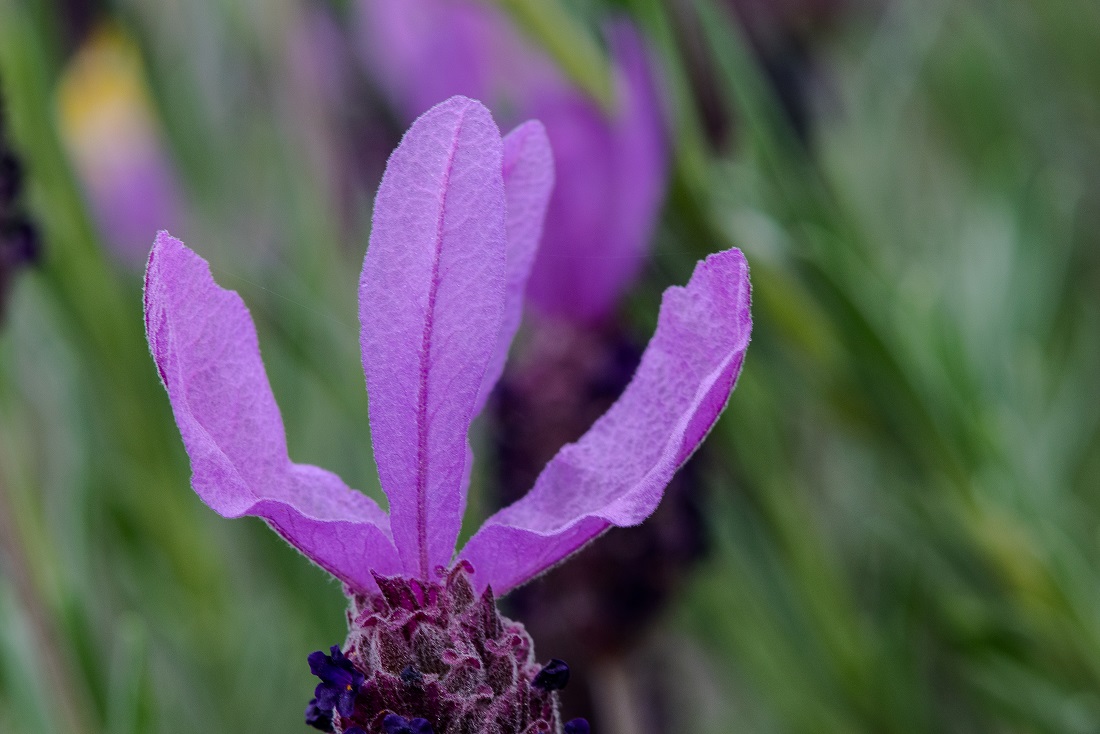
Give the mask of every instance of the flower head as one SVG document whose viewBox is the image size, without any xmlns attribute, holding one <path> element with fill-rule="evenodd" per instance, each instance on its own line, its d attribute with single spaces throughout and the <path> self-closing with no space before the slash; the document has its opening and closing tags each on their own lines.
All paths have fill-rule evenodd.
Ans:
<svg viewBox="0 0 1100 734">
<path fill-rule="evenodd" d="M 427 717 L 425 707 L 445 705 L 446 696 L 417 697 L 434 686 L 459 696 L 462 711 L 475 707 L 478 722 L 502 721 L 484 731 L 521 731 L 516 722 L 544 720 L 559 728 L 552 689 L 531 684 L 543 669 L 532 660 L 529 641 L 497 617 L 490 588 L 504 593 L 565 559 L 612 525 L 636 525 L 653 511 L 672 475 L 697 447 L 724 407 L 741 367 L 751 328 L 747 265 L 736 249 L 710 256 L 698 266 L 687 287 L 666 291 L 658 326 L 632 382 L 618 401 L 580 440 L 562 449 L 523 498 L 490 517 L 456 556 L 454 552 L 473 458 L 466 435 L 500 373 L 520 317 L 524 288 L 553 181 L 547 137 L 538 123 L 526 123 L 502 138 L 487 110 L 478 102 L 457 96 L 435 107 L 414 123 L 390 159 L 376 198 L 372 232 L 360 282 L 361 345 L 370 401 L 371 431 L 381 484 L 389 499 L 389 513 L 326 470 L 290 462 L 281 418 L 262 366 L 254 326 L 240 297 L 215 285 L 206 262 L 165 232 L 157 236 L 146 275 L 145 318 L 149 343 L 191 460 L 194 490 L 223 517 L 259 516 L 296 548 L 343 582 L 356 607 L 347 650 L 315 659 L 322 678 L 316 697 L 318 708 L 332 701 L 337 732 L 356 725 L 375 732 L 380 714 L 429 719 L 437 734 L 447 734 L 448 708 Z M 335 684 L 356 686 L 358 678 L 342 679 L 344 658 L 364 677 L 348 723 Z M 441 575 L 470 579 L 451 603 Z M 517 692 L 519 698 L 495 696 L 494 681 Z M 474 619 L 452 630 L 454 620 L 466 613 Z M 509 647 L 500 650 L 497 620 Z"/>
</svg>

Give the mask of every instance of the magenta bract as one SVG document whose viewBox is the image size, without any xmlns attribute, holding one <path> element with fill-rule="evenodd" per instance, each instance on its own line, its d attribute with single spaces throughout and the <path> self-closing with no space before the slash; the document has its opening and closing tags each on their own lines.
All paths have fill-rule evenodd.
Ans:
<svg viewBox="0 0 1100 734">
<path fill-rule="evenodd" d="M 547 138 L 539 123 L 528 123 L 502 138 L 488 111 L 476 101 L 457 96 L 431 109 L 414 123 L 391 158 L 376 198 L 374 224 L 360 282 L 361 345 L 370 401 L 371 433 L 382 486 L 390 502 L 389 514 L 327 470 L 290 462 L 282 421 L 262 365 L 255 329 L 240 297 L 215 285 L 207 263 L 168 233 L 158 234 L 146 275 L 145 306 L 147 337 L 192 463 L 194 490 L 223 517 L 259 516 L 295 547 L 357 592 L 376 592 L 376 574 L 434 581 L 438 569 L 453 567 L 472 459 L 466 434 L 500 373 L 519 319 L 524 290 L 554 178 Z M 655 334 L 628 389 L 580 441 L 562 448 L 526 497 L 491 517 L 457 556 L 473 564 L 475 587 L 504 593 L 564 559 L 609 526 L 638 524 L 654 510 L 670 477 L 698 445 L 721 412 L 739 374 L 750 332 L 748 268 L 739 250 L 708 256 L 685 287 L 666 292 Z"/>
</svg>

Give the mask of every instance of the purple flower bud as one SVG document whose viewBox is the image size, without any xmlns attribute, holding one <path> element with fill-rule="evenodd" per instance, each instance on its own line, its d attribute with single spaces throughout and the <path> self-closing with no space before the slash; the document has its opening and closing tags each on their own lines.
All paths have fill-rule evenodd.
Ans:
<svg viewBox="0 0 1100 734">
<path fill-rule="evenodd" d="M 558 659 L 543 667 L 534 662 L 533 643 L 522 626 L 499 615 L 491 590 L 477 596 L 470 580 L 471 566 L 460 562 L 438 583 L 400 577 L 377 577 L 378 594 L 355 594 L 349 614 L 351 628 L 345 656 L 335 646 L 331 657 L 319 652 L 310 656 L 311 667 L 324 679 L 317 692 L 317 704 L 323 707 L 322 686 L 344 687 L 349 679 L 357 681 L 349 707 L 337 709 L 336 730 L 346 732 L 353 726 L 386 734 L 455 734 L 472 731 L 494 734 L 510 734 L 528 731 L 561 732 L 556 691 L 568 680 L 568 666 Z"/>
</svg>

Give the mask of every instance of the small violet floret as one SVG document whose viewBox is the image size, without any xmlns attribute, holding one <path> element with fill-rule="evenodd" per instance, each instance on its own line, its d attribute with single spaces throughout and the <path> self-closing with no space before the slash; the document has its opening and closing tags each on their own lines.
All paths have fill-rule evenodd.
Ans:
<svg viewBox="0 0 1100 734">
<path fill-rule="evenodd" d="M 456 555 L 472 459 L 467 433 L 499 377 L 519 321 L 527 281 L 553 182 L 552 156 L 542 125 L 528 122 L 502 137 L 486 108 L 472 99 L 453 97 L 417 119 L 390 158 L 376 198 L 372 230 L 359 286 L 362 351 L 374 452 L 389 512 L 324 469 L 290 462 L 282 420 L 263 367 L 254 324 L 238 294 L 218 288 L 205 261 L 167 233 L 159 233 L 149 258 L 145 290 L 145 324 L 150 347 L 191 461 L 193 487 L 203 501 L 224 517 L 258 516 L 310 559 L 342 581 L 350 602 L 347 643 L 309 656 L 310 668 L 320 678 L 306 721 L 319 729 L 346 734 L 403 732 L 517 734 L 530 731 L 588 734 L 588 722 L 560 718 L 557 693 L 568 681 L 568 667 L 558 659 L 539 665 L 526 629 L 498 613 L 494 593 L 505 593 L 565 559 L 611 526 L 637 525 L 653 512 L 672 476 L 694 451 L 722 412 L 741 369 L 751 329 L 747 264 L 737 249 L 711 255 L 698 265 L 688 285 L 666 291 L 655 333 L 628 388 L 591 430 L 551 460 L 526 496 L 491 516 Z"/>
<path fill-rule="evenodd" d="M 339 647 L 334 645 L 331 649 L 331 656 L 319 651 L 313 653 L 307 658 L 312 673 L 321 679 L 315 690 L 315 697 L 309 706 L 321 710 L 330 711 L 335 708 L 341 716 L 349 717 L 353 714 L 355 698 L 366 677 L 344 656 Z"/>
</svg>

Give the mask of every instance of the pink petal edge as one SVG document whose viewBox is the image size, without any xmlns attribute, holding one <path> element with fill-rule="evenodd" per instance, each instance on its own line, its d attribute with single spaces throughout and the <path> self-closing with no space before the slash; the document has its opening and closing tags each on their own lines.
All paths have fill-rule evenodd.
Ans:
<svg viewBox="0 0 1100 734">
<path fill-rule="evenodd" d="M 313 466 L 293 464 L 288 457 L 283 424 L 262 363 L 256 332 L 247 309 L 237 293 L 222 289 L 214 282 L 207 262 L 165 231 L 158 234 L 147 264 L 144 299 L 146 330 L 150 348 L 166 390 L 192 466 L 192 486 L 203 501 L 223 517 L 258 516 L 315 563 L 353 587 L 371 591 L 376 585 L 368 570 L 393 573 L 399 569 L 398 555 L 390 539 L 386 515 L 373 500 L 347 487 L 335 474 Z"/>
<path fill-rule="evenodd" d="M 610 525 L 627 526 L 639 523 L 652 513 L 676 470 L 690 457 L 723 410 L 739 374 L 751 333 L 750 288 L 747 265 L 741 251 L 735 249 L 711 255 L 698 265 L 687 287 L 670 287 L 665 293 L 657 328 L 631 384 L 617 402 L 578 442 L 565 446 L 546 467 L 530 492 L 523 498 L 492 516 L 461 551 L 460 557 L 473 563 L 478 588 L 491 585 L 498 595 L 522 584 L 572 554 Z"/>
<path fill-rule="evenodd" d="M 503 141 L 489 111 L 477 101 L 454 96 L 416 119 L 390 158 L 375 201 L 372 231 L 359 286 L 362 355 L 370 402 L 371 433 L 382 486 L 390 501 L 391 530 L 406 576 L 428 578 L 436 567 L 450 565 L 463 513 L 469 452 L 467 434 L 488 363 L 497 347 L 504 302 L 506 258 L 505 194 L 502 169 Z"/>
</svg>

